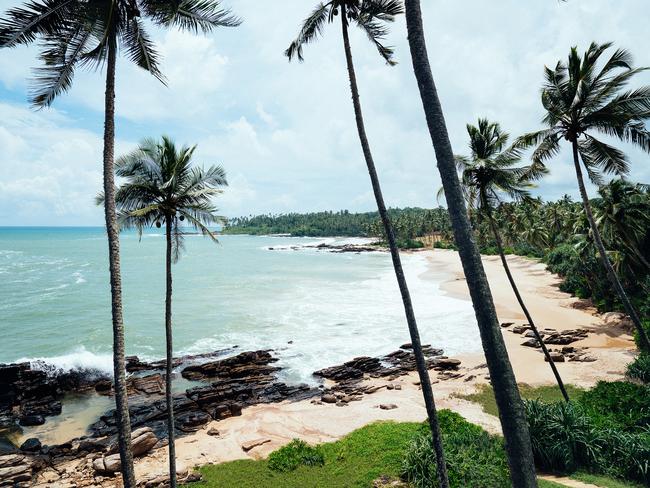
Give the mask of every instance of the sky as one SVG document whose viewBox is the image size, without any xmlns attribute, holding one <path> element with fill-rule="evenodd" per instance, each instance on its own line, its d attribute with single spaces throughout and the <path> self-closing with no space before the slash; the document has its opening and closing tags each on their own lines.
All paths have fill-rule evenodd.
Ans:
<svg viewBox="0 0 650 488">
<path fill-rule="evenodd" d="M 305 63 L 288 62 L 283 53 L 316 2 L 301 0 L 228 0 L 221 2 L 244 20 L 240 27 L 219 29 L 207 36 L 151 28 L 168 82 L 167 87 L 122 58 L 118 64 L 116 96 L 116 156 L 134 149 L 141 138 L 169 135 L 180 144 L 198 144 L 194 162 L 201 165 L 221 164 L 227 171 L 229 187 L 216 201 L 222 214 L 230 217 L 253 214 L 347 209 L 353 211 L 374 210 L 374 201 L 355 127 L 339 25 L 329 25 L 322 40 L 305 48 Z M 637 65 L 650 66 L 650 39 L 647 34 L 646 0 L 525 0 L 423 0 L 423 13 L 431 62 L 455 154 L 467 153 L 466 124 L 484 116 L 499 122 L 513 137 L 541 127 L 540 89 L 545 65 L 553 66 L 575 45 L 583 52 L 591 41 L 612 42 L 631 51 Z M 101 185 L 104 78 L 102 71 L 77 71 L 72 89 L 57 99 L 51 108 L 37 111 L 29 107 L 28 98 L 32 70 L 39 65 L 36 46 L 0 50 L 0 225 L 102 225 L 103 212 L 93 204 Z M 409 57 L 404 16 L 394 22 L 387 44 L 394 46 L 399 65 L 388 67 L 359 29 L 352 31 L 352 45 L 367 130 L 388 206 L 435 206 L 440 182 Z M 534 192 L 546 199 L 578 194 L 568 148 L 549 164 L 550 173 Z M 632 162 L 631 180 L 650 182 L 650 156 L 622 144 Z M 641 74 L 632 85 L 650 84 L 650 74 Z M 0 0 L 1 13 L 20 2 Z"/>
</svg>

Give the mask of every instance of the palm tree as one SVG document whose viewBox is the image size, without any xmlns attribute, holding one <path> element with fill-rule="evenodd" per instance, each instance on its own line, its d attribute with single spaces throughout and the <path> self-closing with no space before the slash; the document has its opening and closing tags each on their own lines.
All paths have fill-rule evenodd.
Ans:
<svg viewBox="0 0 650 488">
<path fill-rule="evenodd" d="M 600 198 L 595 202 L 594 215 L 597 226 L 601 231 L 603 238 L 611 245 L 616 243 L 616 248 L 624 249 L 630 260 L 645 268 L 646 272 L 650 270 L 650 264 L 643 253 L 644 241 L 650 227 L 650 216 L 647 212 L 649 200 L 647 191 L 648 185 L 631 183 L 621 179 L 615 179 L 606 185 L 602 185 L 598 191 Z"/>
<path fill-rule="evenodd" d="M 517 201 L 532 202 L 528 189 L 533 186 L 531 182 L 542 177 L 547 171 L 543 165 L 535 165 L 520 167 L 514 167 L 521 159 L 521 149 L 515 146 L 506 147 L 510 135 L 500 129 L 499 123 L 492 123 L 485 119 L 478 119 L 478 126 L 467 125 L 470 142 L 471 157 L 457 157 L 457 164 L 462 173 L 462 184 L 467 188 L 467 192 L 475 195 L 473 201 L 479 214 L 487 219 L 497 246 L 498 252 L 509 282 L 520 306 L 552 370 L 565 401 L 569 401 L 568 395 L 556 366 L 525 304 L 510 270 L 505 254 L 501 236 L 493 214 L 494 209 L 500 202 L 500 194 L 504 194 Z"/>
<path fill-rule="evenodd" d="M 405 0 L 409 44 L 413 66 L 444 190 L 455 237 L 473 304 L 499 412 L 512 483 L 517 488 L 531 488 L 537 486 L 533 453 L 527 420 L 499 325 L 492 297 L 466 209 L 463 190 L 457 175 L 455 160 L 447 130 L 442 108 L 429 63 L 419 0 Z"/>
<path fill-rule="evenodd" d="M 223 222 L 223 218 L 216 215 L 216 209 L 211 202 L 212 198 L 222 192 L 221 188 L 227 185 L 225 172 L 221 166 L 213 166 L 205 170 L 191 165 L 196 146 L 177 149 L 173 141 L 164 135 L 160 142 L 150 139 L 144 140 L 136 150 L 118 159 L 115 164 L 116 175 L 126 180 L 118 189 L 115 196 L 120 226 L 124 228 L 136 228 L 141 237 L 144 227 L 165 225 L 166 245 L 166 290 L 165 313 L 166 353 L 166 392 L 170 485 L 176 488 L 175 437 L 172 388 L 173 352 L 172 327 L 172 263 L 178 262 L 183 246 L 183 222 L 187 221 L 193 228 L 217 242 L 215 234 L 206 226 Z M 103 204 L 103 195 L 98 199 Z"/>
<path fill-rule="evenodd" d="M 159 68 L 159 56 L 147 31 L 144 19 L 148 19 L 157 26 L 165 28 L 177 27 L 185 30 L 209 32 L 218 26 L 237 26 L 241 21 L 220 6 L 219 0 L 110 0 L 32 0 L 24 6 L 10 9 L 0 21 L 0 49 L 32 44 L 39 39 L 42 47 L 40 57 L 44 66 L 38 69 L 31 101 L 39 109 L 52 104 L 56 97 L 70 89 L 76 68 L 97 68 L 106 64 L 103 165 L 103 190 L 106 195 L 104 209 L 108 241 L 113 343 L 114 381 L 119 447 L 123 480 L 127 488 L 136 486 L 130 442 L 130 422 L 126 387 L 124 333 L 119 248 L 119 230 L 116 217 L 114 171 L 115 105 L 115 80 L 118 49 L 122 50 L 131 61 L 164 83 L 164 78 Z"/>
<path fill-rule="evenodd" d="M 302 62 L 304 45 L 314 41 L 322 34 L 326 24 L 335 22 L 336 16 L 340 16 L 344 49 L 359 139 L 367 166 L 379 214 L 389 247 L 395 273 L 401 294 L 429 421 L 437 463 L 437 473 L 439 484 L 443 487 L 449 486 L 436 409 L 430 379 L 421 346 L 419 333 L 409 291 L 404 274 L 393 228 L 384 201 L 381 188 L 367 136 L 361 107 L 348 30 L 351 24 L 356 24 L 368 37 L 388 65 L 395 65 L 392 48 L 384 45 L 383 41 L 388 32 L 387 23 L 394 21 L 395 16 L 403 13 L 402 3 L 398 0 L 332 0 L 326 3 L 320 3 L 304 22 L 298 36 L 290 45 L 284 54 L 291 60 L 296 57 Z"/>
<path fill-rule="evenodd" d="M 608 276 L 625 310 L 635 325 L 642 350 L 650 351 L 650 341 L 638 315 L 630 301 L 610 260 L 595 221 L 583 177 L 583 166 L 589 179 L 596 185 L 602 184 L 604 173 L 625 176 L 629 171 L 629 165 L 626 155 L 620 150 L 596 138 L 593 134 L 597 133 L 633 144 L 650 153 L 650 133 L 645 126 L 645 121 L 650 118 L 650 86 L 624 91 L 630 80 L 645 68 L 632 68 L 632 56 L 624 49 L 616 49 L 599 71 L 599 61 L 604 52 L 611 47 L 611 42 L 600 45 L 592 43 L 581 58 L 576 47 L 572 48 L 566 64 L 559 61 L 554 69 L 545 67 L 545 80 L 541 98 L 546 114 L 543 121 L 549 128 L 521 136 L 522 144 L 537 146 L 533 153 L 533 162 L 542 162 L 550 159 L 559 153 L 561 139 L 567 140 L 571 145 L 574 165 L 580 193 L 593 238 Z"/>
</svg>

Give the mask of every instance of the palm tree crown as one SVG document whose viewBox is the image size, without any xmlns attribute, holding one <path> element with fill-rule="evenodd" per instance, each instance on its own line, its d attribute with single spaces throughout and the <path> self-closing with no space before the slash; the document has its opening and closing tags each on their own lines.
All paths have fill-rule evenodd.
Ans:
<svg viewBox="0 0 650 488">
<path fill-rule="evenodd" d="M 181 222 L 186 222 L 195 229 L 216 242 L 216 237 L 208 227 L 211 224 L 222 223 L 224 219 L 216 214 L 217 210 L 211 199 L 222 192 L 222 187 L 227 186 L 225 171 L 221 166 L 212 166 L 207 169 L 192 166 L 192 156 L 197 146 L 177 148 L 170 138 L 163 136 L 161 141 L 146 139 L 141 143 L 138 149 L 116 160 L 116 175 L 127 180 L 117 189 L 116 196 L 119 222 L 123 228 L 136 228 L 141 235 L 144 228 L 155 225 L 159 227 L 170 218 L 174 245 L 173 260 L 177 261 L 183 245 L 183 234 Z"/>
<path fill-rule="evenodd" d="M 529 189 L 533 186 L 532 182 L 542 177 L 547 171 L 543 164 L 533 164 L 526 166 L 514 167 L 521 161 L 522 151 L 518 145 L 507 146 L 509 134 L 503 131 L 498 123 L 490 122 L 486 119 L 479 119 L 477 127 L 468 123 L 467 127 L 471 157 L 456 156 L 456 162 L 459 169 L 462 173 L 461 179 L 470 206 L 486 213 L 500 202 L 501 194 L 505 194 L 515 200 L 531 200 Z"/>
<path fill-rule="evenodd" d="M 57 96 L 71 87 L 75 68 L 97 68 L 105 62 L 111 45 L 122 49 L 130 60 L 164 82 L 164 77 L 159 68 L 160 58 L 143 20 L 147 19 L 155 25 L 166 27 L 176 27 L 187 30 L 208 32 L 219 26 L 238 26 L 241 21 L 227 10 L 222 8 L 218 0 L 33 0 L 25 5 L 9 10 L 5 18 L 0 21 L 0 48 L 32 43 L 40 37 L 41 47 L 40 57 L 44 65 L 37 69 L 31 99 L 32 103 L 39 107 L 49 106 Z"/>
<path fill-rule="evenodd" d="M 326 23 L 332 23 L 340 13 L 347 24 L 354 23 L 365 32 L 368 38 L 376 47 L 379 53 L 390 66 L 396 64 L 393 58 L 394 50 L 390 47 L 383 44 L 384 39 L 388 33 L 388 29 L 383 23 L 394 21 L 395 16 L 404 13 L 402 3 L 397 0 L 332 0 L 325 3 L 320 3 L 305 21 L 298 35 L 285 52 L 286 56 L 291 60 L 297 57 L 300 61 L 304 61 L 303 52 L 303 45 L 316 41 L 323 33 Z"/>
<path fill-rule="evenodd" d="M 602 184 L 602 173 L 622 176 L 628 173 L 629 165 L 626 155 L 620 150 L 596 138 L 593 134 L 597 133 L 631 143 L 650 153 L 650 134 L 644 124 L 650 117 L 650 86 L 644 86 L 638 89 L 623 91 L 633 77 L 647 68 L 633 68 L 631 55 L 625 49 L 617 49 L 598 71 L 599 61 L 606 50 L 611 47 L 611 42 L 600 45 L 592 43 L 581 59 L 576 47 L 572 48 L 566 64 L 559 61 L 554 69 L 545 68 L 545 79 L 541 99 L 546 112 L 543 121 L 549 128 L 522 136 L 521 140 L 524 144 L 537 146 L 533 154 L 533 161 L 542 162 L 551 159 L 559 152 L 561 138 L 577 143 L 578 152 L 592 182 L 598 185 Z"/>
</svg>

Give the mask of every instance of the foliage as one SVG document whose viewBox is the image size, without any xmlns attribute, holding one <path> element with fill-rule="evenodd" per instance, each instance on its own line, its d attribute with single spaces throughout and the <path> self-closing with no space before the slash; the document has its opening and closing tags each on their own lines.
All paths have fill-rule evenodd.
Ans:
<svg viewBox="0 0 650 488">
<path fill-rule="evenodd" d="M 586 392 L 580 397 L 579 402 L 598 425 L 604 428 L 614 428 L 633 432 L 639 428 L 650 428 L 650 387 L 622 381 L 612 382 L 601 381 L 593 388 Z"/>
<path fill-rule="evenodd" d="M 634 359 L 627 367 L 627 376 L 633 379 L 636 379 L 646 384 L 650 383 L 650 354 L 646 353 L 642 353 Z"/>
<path fill-rule="evenodd" d="M 336 442 L 322 444 L 316 447 L 324 456 L 324 464 L 320 466 L 298 466 L 295 470 L 283 472 L 269 469 L 269 462 L 265 460 L 254 461 L 246 460 L 206 466 L 201 469 L 204 481 L 191 486 L 204 487 L 278 488 L 296 487 L 328 488 L 338 486 L 365 488 L 372 485 L 372 481 L 383 475 L 396 477 L 400 475 L 404 455 L 410 443 L 417 434 L 426 432 L 428 428 L 425 424 L 415 423 L 376 422 L 353 432 Z"/>
<path fill-rule="evenodd" d="M 202 481 L 191 486 L 198 488 L 217 488 L 233 486 L 244 488 L 329 488 L 335 486 L 344 486 L 350 488 L 367 488 L 379 477 L 399 478 L 404 468 L 405 455 L 417 439 L 422 439 L 428 432 L 428 425 L 423 423 L 399 423 L 387 421 L 373 423 L 351 433 L 336 442 L 321 444 L 314 448 L 323 455 L 324 464 L 315 466 L 299 465 L 291 471 L 279 471 L 268 468 L 275 452 L 266 460 L 243 460 L 201 467 Z M 477 426 L 470 424 L 458 415 L 443 409 L 439 414 L 443 434 L 447 443 L 451 440 L 460 442 L 465 455 L 473 456 L 477 450 L 485 448 L 486 452 L 480 452 L 481 458 L 490 463 L 496 463 L 497 471 L 507 470 L 502 441 L 498 438 L 488 435 Z M 466 466 L 470 459 L 457 459 L 457 448 L 445 445 L 447 452 L 454 451 L 454 458 L 457 462 L 453 473 Z M 511 486 L 498 479 L 498 484 L 488 487 Z M 481 467 L 487 473 L 495 473 L 492 467 Z M 480 487 L 485 485 L 464 485 L 452 484 L 452 486 L 475 486 Z M 459 471 L 470 478 L 472 473 Z M 540 486 L 554 486 L 540 482 Z"/>
<path fill-rule="evenodd" d="M 510 486 L 509 472 L 502 438 L 490 435 L 481 428 L 466 421 L 458 414 L 444 410 L 440 414 L 440 420 L 449 478 L 451 487 L 463 488 L 469 486 L 479 488 L 506 488 Z M 420 434 L 412 442 L 406 454 L 402 476 L 417 488 L 428 488 L 437 486 L 435 455 L 430 435 Z"/>
<path fill-rule="evenodd" d="M 539 400 L 525 401 L 525 404 L 536 463 L 539 469 L 554 472 L 570 473 L 580 469 L 592 472 L 646 483 L 650 482 L 650 432 L 647 428 L 627 431 L 612 427 L 606 428 L 580 403 L 570 402 L 545 403 Z"/>
<path fill-rule="evenodd" d="M 322 466 L 325 462 L 323 453 L 320 448 L 310 446 L 306 443 L 298 439 L 294 439 L 292 442 L 269 455 L 268 464 L 269 469 L 276 471 L 283 472 L 293 471 L 300 466 Z"/>
<path fill-rule="evenodd" d="M 273 214 L 233 218 L 228 221 L 223 231 L 227 234 L 250 234 L 257 235 L 280 234 L 289 234 L 293 236 L 362 236 L 384 238 L 384 232 L 377 212 L 353 213 L 346 210 L 335 212 L 322 212 L 302 214 L 295 213 L 272 215 Z M 451 226 L 446 209 L 442 208 L 433 209 L 411 208 L 390 209 L 389 214 L 398 240 L 406 241 L 430 234 L 439 233 L 449 238 Z"/>
</svg>

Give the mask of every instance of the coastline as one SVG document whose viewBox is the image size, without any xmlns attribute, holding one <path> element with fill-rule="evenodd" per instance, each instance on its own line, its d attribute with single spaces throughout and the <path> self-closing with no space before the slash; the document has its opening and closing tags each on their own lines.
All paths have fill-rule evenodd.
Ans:
<svg viewBox="0 0 650 488">
<path fill-rule="evenodd" d="M 311 443 L 334 441 L 364 425 L 379 420 L 422 421 L 426 418 L 416 372 L 393 379 L 365 378 L 361 385 L 381 387 L 375 393 L 362 395 L 360 399 L 340 406 L 308 400 L 256 405 L 245 408 L 240 416 L 210 422 L 199 431 L 180 438 L 177 442 L 177 463 L 179 472 L 188 471 L 201 465 L 248 458 L 260 459 L 297 437 Z M 558 367 L 566 383 L 587 387 L 602 379 L 622 379 L 625 366 L 634 357 L 634 346 L 631 336 L 614 321 L 599 315 L 583 301 L 572 297 L 557 288 L 560 278 L 546 271 L 543 264 L 530 259 L 508 256 L 515 278 L 527 303 L 540 328 L 551 327 L 561 331 L 585 327 L 589 332 L 589 336 L 576 342 L 571 346 L 586 347 L 596 362 L 558 362 Z M 469 393 L 488 381 L 483 354 L 456 355 L 462 361 L 459 377 L 448 379 L 435 371 L 430 371 L 438 408 L 452 409 L 490 432 L 499 433 L 500 427 L 498 419 L 482 411 L 478 405 L 456 397 L 458 393 Z M 508 351 L 518 382 L 532 385 L 553 384 L 553 377 L 539 350 L 521 346 L 523 337 L 507 328 L 502 328 Z M 418 251 L 428 262 L 425 278 L 442 281 L 441 290 L 450 296 L 469 301 L 467 288 L 462 278 L 462 268 L 457 252 L 445 250 Z M 516 301 L 506 280 L 498 257 L 484 256 L 483 261 L 491 286 L 500 321 L 523 324 L 523 315 L 517 309 Z M 163 447 L 136 461 L 136 473 L 139 479 L 152 479 L 164 475 L 167 469 L 167 450 Z M 56 474 L 49 470 L 43 471 L 35 481 L 46 484 L 61 472 L 80 473 L 88 464 L 87 459 L 78 459 L 57 468 Z M 115 486 L 113 478 L 94 478 L 93 483 L 100 486 Z M 244 452 L 243 445 L 251 442 L 262 444 Z M 397 408 L 389 409 L 378 408 L 383 404 L 393 404 Z"/>
</svg>

